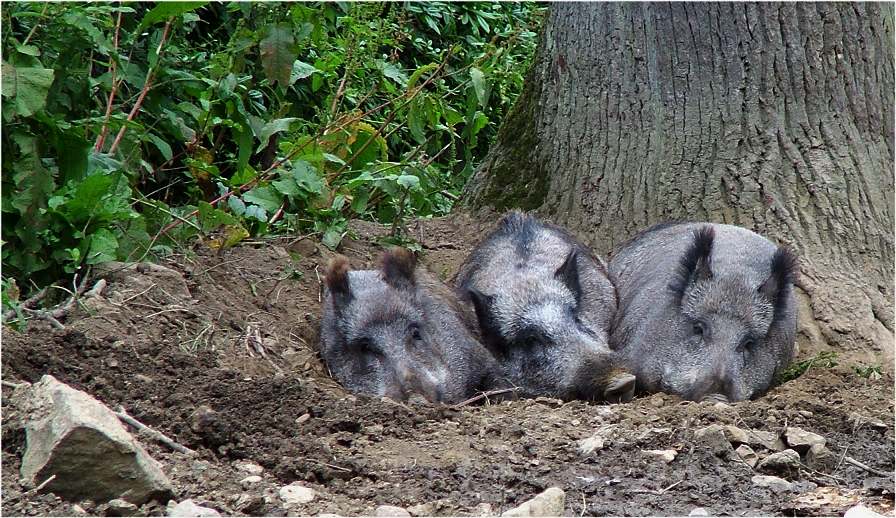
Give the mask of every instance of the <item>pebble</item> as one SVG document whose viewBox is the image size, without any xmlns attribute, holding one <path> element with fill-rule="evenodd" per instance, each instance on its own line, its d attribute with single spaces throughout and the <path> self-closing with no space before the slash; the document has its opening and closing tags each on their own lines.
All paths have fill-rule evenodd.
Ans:
<svg viewBox="0 0 896 518">
<path fill-rule="evenodd" d="M 200 506 L 194 503 L 193 499 L 188 499 L 176 504 L 175 501 L 169 501 L 167 508 L 167 516 L 172 517 L 189 517 L 200 518 L 217 517 L 221 515 L 216 510 L 209 508 Z"/>
<path fill-rule="evenodd" d="M 72 507 L 72 513 L 75 514 L 87 514 L 87 511 L 81 506 L 75 503 Z"/>
<path fill-rule="evenodd" d="M 262 477 L 258 475 L 250 475 L 240 480 L 240 484 L 245 488 L 250 487 L 262 481 Z"/>
<path fill-rule="evenodd" d="M 784 435 L 787 443 L 790 447 L 798 451 L 806 451 L 814 445 L 818 444 L 822 446 L 826 445 L 826 440 L 822 435 L 807 431 L 797 427 L 789 427 L 786 430 Z"/>
<path fill-rule="evenodd" d="M 701 446 L 717 456 L 726 456 L 732 449 L 730 444 L 724 433 L 722 426 L 715 424 L 700 429 L 695 432 L 694 437 Z"/>
<path fill-rule="evenodd" d="M 590 437 L 579 441 L 579 451 L 583 454 L 587 455 L 592 453 L 603 448 L 604 446 L 604 440 L 598 433 Z"/>
<path fill-rule="evenodd" d="M 312 502 L 316 497 L 316 492 L 312 489 L 305 486 L 298 482 L 294 482 L 291 484 L 280 488 L 279 493 L 280 498 L 283 502 L 285 507 Z"/>
<path fill-rule="evenodd" d="M 381 505 L 376 508 L 373 516 L 378 517 L 409 517 L 412 515 L 405 509 L 397 506 Z"/>
<path fill-rule="evenodd" d="M 490 517 L 495 515 L 491 503 L 481 503 L 474 507 L 471 514 L 474 516 L 483 517 Z"/>
<path fill-rule="evenodd" d="M 780 492 L 791 491 L 793 488 L 793 484 L 786 480 L 775 476 L 755 475 L 751 479 L 754 484 L 762 487 L 766 487 L 775 492 Z"/>
<path fill-rule="evenodd" d="M 750 443 L 748 432 L 742 429 L 732 425 L 728 425 L 723 428 L 725 435 L 729 442 L 739 444 L 748 444 Z"/>
<path fill-rule="evenodd" d="M 844 518 L 884 518 L 884 516 L 862 505 L 857 505 L 847 510 L 845 514 L 844 513 Z"/>
<path fill-rule="evenodd" d="M 759 459 L 758 456 L 750 446 L 746 444 L 741 444 L 735 451 L 742 460 L 748 465 L 752 468 L 755 467 Z"/>
<path fill-rule="evenodd" d="M 789 449 L 784 450 L 784 451 L 773 453 L 761 461 L 758 465 L 758 469 L 765 469 L 775 471 L 786 471 L 799 469 L 800 463 L 800 456 L 795 450 Z"/>
<path fill-rule="evenodd" d="M 832 452 L 823 444 L 815 444 L 810 447 L 805 456 L 805 464 L 811 469 L 824 472 L 833 469 L 837 461 L 836 455 Z"/>
<path fill-rule="evenodd" d="M 691 512 L 687 515 L 690 516 L 709 516 L 708 512 L 705 508 L 701 507 L 697 507 L 690 511 Z"/>
<path fill-rule="evenodd" d="M 565 507 L 565 492 L 561 489 L 557 487 L 551 487 L 529 500 L 516 507 L 504 512 L 501 517 L 529 517 L 552 516 L 558 516 L 562 515 Z"/>
<path fill-rule="evenodd" d="M 311 416 L 307 413 L 300 415 L 296 420 L 295 419 L 296 424 L 301 424 L 309 420 Z"/>
<path fill-rule="evenodd" d="M 781 451 L 786 449 L 786 445 L 778 433 L 774 432 L 758 430 L 750 430 L 748 434 L 749 436 L 749 444 L 752 446 L 760 446 L 773 451 Z"/>
<path fill-rule="evenodd" d="M 252 475 L 260 475 L 265 470 L 259 465 L 254 463 L 248 462 L 242 462 L 235 465 L 238 470 L 248 473 Z"/>
<path fill-rule="evenodd" d="M 654 456 L 658 458 L 668 464 L 672 462 L 676 457 L 678 452 L 675 450 L 642 450 L 643 452 Z"/>
<path fill-rule="evenodd" d="M 108 514 L 112 516 L 132 516 L 138 513 L 138 506 L 122 499 L 113 499 L 108 502 Z"/>
</svg>

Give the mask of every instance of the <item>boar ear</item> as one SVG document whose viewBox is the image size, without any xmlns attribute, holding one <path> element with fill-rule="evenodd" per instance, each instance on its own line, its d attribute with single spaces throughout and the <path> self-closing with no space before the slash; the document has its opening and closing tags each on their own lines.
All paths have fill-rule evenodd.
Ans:
<svg viewBox="0 0 896 518">
<path fill-rule="evenodd" d="M 399 289 L 405 289 L 413 287 L 415 283 L 414 272 L 416 265 L 416 259 L 413 253 L 405 248 L 395 247 L 384 253 L 382 260 L 382 266 L 383 278 L 385 282 L 394 288 Z"/>
<path fill-rule="evenodd" d="M 469 288 L 468 293 L 473 304 L 483 339 L 490 344 L 495 344 L 499 341 L 500 335 L 491 308 L 493 303 L 494 297 L 483 293 L 475 288 Z"/>
<path fill-rule="evenodd" d="M 770 275 L 756 290 L 774 304 L 776 316 L 786 298 L 780 296 L 783 289 L 796 282 L 799 270 L 797 258 L 790 249 L 780 245 L 772 257 L 770 265 Z"/>
<path fill-rule="evenodd" d="M 342 255 L 337 255 L 330 260 L 325 273 L 325 284 L 339 306 L 351 300 L 351 294 L 348 275 L 349 269 L 348 259 Z"/>
<path fill-rule="evenodd" d="M 708 225 L 694 231 L 694 238 L 692 243 L 680 260 L 678 267 L 670 287 L 680 301 L 689 285 L 699 280 L 707 280 L 712 278 L 711 257 L 715 234 L 714 228 Z"/>
<path fill-rule="evenodd" d="M 577 259 L 579 251 L 574 248 L 567 256 L 563 264 L 555 271 L 555 278 L 563 282 L 568 289 L 572 292 L 575 298 L 578 307 L 581 296 L 581 289 L 579 277 L 579 272 Z"/>
</svg>

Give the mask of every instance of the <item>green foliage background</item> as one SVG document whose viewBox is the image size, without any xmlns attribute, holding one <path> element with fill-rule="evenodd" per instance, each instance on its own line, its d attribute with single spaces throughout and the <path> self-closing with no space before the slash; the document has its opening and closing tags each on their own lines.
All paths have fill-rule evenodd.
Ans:
<svg viewBox="0 0 896 518">
<path fill-rule="evenodd" d="M 2 3 L 2 250 L 4 310 L 15 305 L 20 291 L 28 292 L 105 261 L 151 259 L 201 239 L 210 246 L 227 247 L 251 235 L 278 233 L 317 233 L 331 248 L 339 244 L 350 218 L 364 218 L 392 224 L 397 241 L 405 218 L 447 214 L 473 169 L 483 157 L 501 121 L 520 92 L 535 46 L 545 7 L 534 3 L 237 3 L 175 2 L 167 3 Z"/>
</svg>

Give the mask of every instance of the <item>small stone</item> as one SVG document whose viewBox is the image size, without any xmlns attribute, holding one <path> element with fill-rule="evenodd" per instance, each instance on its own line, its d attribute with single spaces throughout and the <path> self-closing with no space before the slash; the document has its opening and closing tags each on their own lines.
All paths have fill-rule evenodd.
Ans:
<svg viewBox="0 0 896 518">
<path fill-rule="evenodd" d="M 199 506 L 191 498 L 178 503 L 170 500 L 167 507 L 167 516 L 172 517 L 190 517 L 199 518 L 216 517 L 220 516 L 219 512 L 211 508 Z"/>
<path fill-rule="evenodd" d="M 122 499 L 113 499 L 108 502 L 107 515 L 110 516 L 132 516 L 138 513 L 138 506 L 135 505 Z"/>
<path fill-rule="evenodd" d="M 595 451 L 601 450 L 604 446 L 604 440 L 600 435 L 596 434 L 590 437 L 579 441 L 579 451 L 583 454 L 587 455 L 592 453 Z"/>
<path fill-rule="evenodd" d="M 808 417 L 812 417 L 814 415 L 811 411 L 803 410 L 799 410 L 798 413 L 800 416 L 808 418 Z"/>
<path fill-rule="evenodd" d="M 862 505 L 857 505 L 847 510 L 845 514 L 844 513 L 844 518 L 884 518 L 884 516 Z"/>
<path fill-rule="evenodd" d="M 708 512 L 705 508 L 701 507 L 697 507 L 690 511 L 691 512 L 687 515 L 690 516 L 709 516 Z"/>
<path fill-rule="evenodd" d="M 785 432 L 785 438 L 788 445 L 799 452 L 804 452 L 809 450 L 814 445 L 819 444 L 823 447 L 826 443 L 826 439 L 820 435 L 812 432 L 807 431 L 797 427 L 788 427 Z"/>
<path fill-rule="evenodd" d="M 772 451 L 781 451 L 786 449 L 786 445 L 778 433 L 759 430 L 748 430 L 749 444 L 754 447 L 761 446 Z"/>
<path fill-rule="evenodd" d="M 309 503 L 316 498 L 316 492 L 312 489 L 305 486 L 298 482 L 294 482 L 291 484 L 280 488 L 279 495 L 285 507 L 301 504 Z"/>
<path fill-rule="evenodd" d="M 705 449 L 717 456 L 722 457 L 729 455 L 732 450 L 730 443 L 726 437 L 722 426 L 715 424 L 703 428 L 696 431 L 694 435 L 697 442 Z"/>
<path fill-rule="evenodd" d="M 749 437 L 748 433 L 744 430 L 732 425 L 728 425 L 723 428 L 723 430 L 728 441 L 734 444 L 749 444 Z"/>
<path fill-rule="evenodd" d="M 250 462 L 242 462 L 235 465 L 236 469 L 252 475 L 259 475 L 263 473 L 264 469 L 260 465 Z"/>
<path fill-rule="evenodd" d="M 529 500 L 516 507 L 504 512 L 502 517 L 528 517 L 551 516 L 559 516 L 563 513 L 565 506 L 565 492 L 561 489 L 557 487 L 551 487 Z"/>
<path fill-rule="evenodd" d="M 863 491 L 873 495 L 890 494 L 891 496 L 894 492 L 893 478 L 881 477 L 869 477 L 864 480 L 862 484 Z"/>
<path fill-rule="evenodd" d="M 397 506 L 381 505 L 376 508 L 373 516 L 378 517 L 409 517 L 412 515 L 405 509 Z"/>
<path fill-rule="evenodd" d="M 656 457 L 668 464 L 672 462 L 676 457 L 678 452 L 675 450 L 642 450 L 643 452 Z"/>
<path fill-rule="evenodd" d="M 731 405 L 725 402 L 717 402 L 712 406 L 717 410 L 723 410 L 731 408 Z"/>
<path fill-rule="evenodd" d="M 87 514 L 87 511 L 81 506 L 75 503 L 72 507 L 72 513 L 75 514 Z"/>
<path fill-rule="evenodd" d="M 495 516 L 491 503 L 481 503 L 473 508 L 472 512 L 472 516 L 483 517 L 488 517 Z"/>
<path fill-rule="evenodd" d="M 262 477 L 258 475 L 250 475 L 240 480 L 241 487 L 248 488 L 262 481 Z"/>
<path fill-rule="evenodd" d="M 754 484 L 759 486 L 768 488 L 775 492 L 780 492 L 791 491 L 793 488 L 793 484 L 786 480 L 775 476 L 755 475 L 751 479 Z"/>
<path fill-rule="evenodd" d="M 435 511 L 435 505 L 431 502 L 412 506 L 407 509 L 412 516 L 432 516 Z"/>
<path fill-rule="evenodd" d="M 741 459 L 748 465 L 752 468 L 755 467 L 759 459 L 758 456 L 750 446 L 746 444 L 741 444 L 735 451 Z"/>
<path fill-rule="evenodd" d="M 301 424 L 309 420 L 311 416 L 307 413 L 304 413 L 295 420 L 296 424 Z"/>
<path fill-rule="evenodd" d="M 806 465 L 811 469 L 818 471 L 825 472 L 833 469 L 837 461 L 836 455 L 832 452 L 823 444 L 813 444 L 806 453 L 805 460 Z"/>
<path fill-rule="evenodd" d="M 800 464 L 800 456 L 795 450 L 787 449 L 786 450 L 774 453 L 762 460 L 758 465 L 759 469 L 781 472 L 793 471 L 799 468 Z"/>
</svg>

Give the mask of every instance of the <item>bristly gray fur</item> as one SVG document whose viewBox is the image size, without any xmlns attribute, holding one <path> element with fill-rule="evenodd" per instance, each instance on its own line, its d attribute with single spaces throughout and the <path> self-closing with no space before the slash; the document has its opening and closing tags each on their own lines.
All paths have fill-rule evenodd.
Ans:
<svg viewBox="0 0 896 518">
<path fill-rule="evenodd" d="M 483 341 L 495 355 L 512 382 L 529 395 L 548 395 L 565 398 L 600 399 L 602 390 L 616 368 L 615 355 L 607 346 L 607 333 L 616 308 L 615 290 L 607 278 L 605 266 L 589 249 L 563 229 L 540 221 L 531 215 L 514 211 L 502 218 L 495 230 L 476 247 L 461 267 L 455 281 L 461 296 L 475 308 Z"/>
<path fill-rule="evenodd" d="M 665 391 L 693 400 L 720 395 L 732 401 L 754 398 L 766 392 L 774 381 L 776 373 L 788 365 L 793 355 L 797 313 L 792 291 L 796 267 L 793 255 L 749 230 L 729 225 L 706 223 L 689 223 L 672 225 L 642 234 L 615 251 L 608 270 L 619 294 L 619 308 L 611 334 L 611 345 L 625 357 L 627 367 L 638 375 L 638 388 L 646 392 Z"/>
<path fill-rule="evenodd" d="M 482 391 L 506 386 L 495 359 L 466 327 L 460 303 L 453 299 L 454 293 L 428 273 L 416 267 L 416 261 L 409 251 L 394 249 L 384 254 L 381 270 L 349 271 L 347 260 L 334 260 L 326 273 L 326 285 L 321 326 L 321 354 L 334 377 L 348 390 L 357 393 L 386 396 L 400 401 L 418 393 L 433 402 L 456 403 Z"/>
</svg>

